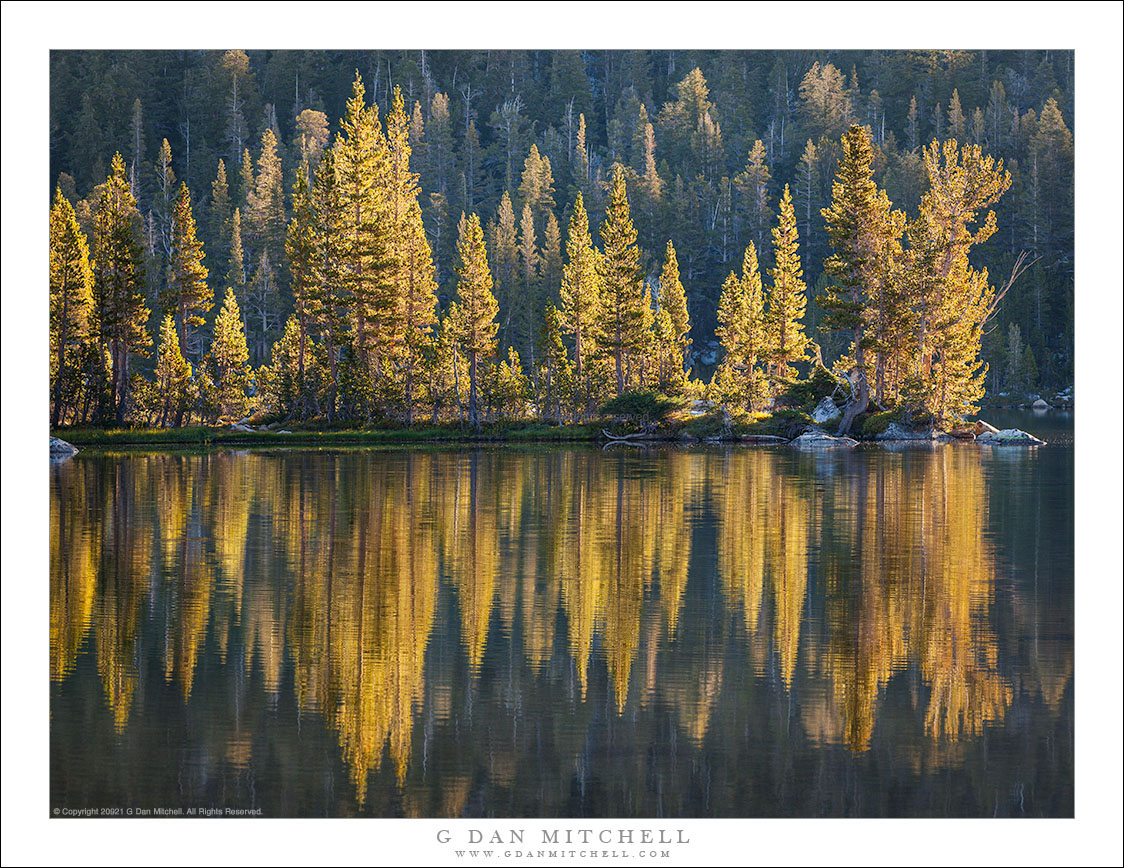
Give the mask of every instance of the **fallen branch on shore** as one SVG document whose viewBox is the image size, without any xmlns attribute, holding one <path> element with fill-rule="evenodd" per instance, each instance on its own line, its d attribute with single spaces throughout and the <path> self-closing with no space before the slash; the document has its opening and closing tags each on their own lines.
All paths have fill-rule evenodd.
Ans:
<svg viewBox="0 0 1124 868">
<path fill-rule="evenodd" d="M 638 432 L 622 435 L 614 435 L 602 427 L 601 432 L 608 440 L 615 442 L 629 442 L 641 439 L 649 439 L 650 435 L 645 432 Z"/>
</svg>

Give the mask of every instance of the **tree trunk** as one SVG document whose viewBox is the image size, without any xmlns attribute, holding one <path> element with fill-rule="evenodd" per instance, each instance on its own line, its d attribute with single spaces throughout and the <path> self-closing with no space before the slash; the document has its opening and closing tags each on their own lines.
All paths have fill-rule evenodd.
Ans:
<svg viewBox="0 0 1124 868">
<path fill-rule="evenodd" d="M 115 420 L 118 425 L 123 425 L 125 420 L 128 377 L 128 352 L 121 347 L 119 340 L 115 344 L 113 355 L 114 359 L 114 381 Z"/>
<path fill-rule="evenodd" d="M 327 352 L 329 363 L 329 372 L 332 385 L 327 414 L 328 423 L 331 424 L 334 420 L 334 413 L 338 388 L 336 350 L 333 342 L 329 339 L 327 348 Z"/>
<path fill-rule="evenodd" d="M 62 295 L 63 301 L 61 315 L 61 325 L 57 336 L 58 350 L 58 358 L 56 368 L 56 377 L 54 393 L 54 405 L 52 409 L 52 427 L 58 427 L 61 414 L 61 403 L 62 387 L 65 371 L 65 350 L 68 337 L 66 328 L 68 313 L 68 305 L 67 288 L 64 285 Z"/>
<path fill-rule="evenodd" d="M 305 365 L 307 332 L 303 314 L 298 317 L 299 330 L 298 390 L 299 394 L 296 403 L 297 412 L 303 418 L 307 416 L 307 408 L 305 378 Z"/>
<path fill-rule="evenodd" d="M 856 351 L 856 368 L 859 376 L 858 393 L 854 400 L 848 404 L 844 411 L 836 436 L 843 436 L 849 433 L 855 418 L 866 410 L 869 405 L 869 389 L 864 368 L 864 352 L 861 348 Z"/>
<path fill-rule="evenodd" d="M 478 354 L 474 351 L 470 351 L 469 355 L 470 375 L 469 414 L 470 424 L 479 431 L 480 427 L 477 409 L 477 390 Z"/>
</svg>

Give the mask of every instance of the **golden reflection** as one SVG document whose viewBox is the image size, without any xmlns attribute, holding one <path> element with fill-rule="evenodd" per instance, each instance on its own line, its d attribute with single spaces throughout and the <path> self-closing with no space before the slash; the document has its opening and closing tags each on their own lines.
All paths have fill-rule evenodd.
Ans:
<svg viewBox="0 0 1124 868">
<path fill-rule="evenodd" d="M 564 453 L 561 457 L 552 495 L 558 506 L 550 524 L 550 571 L 561 581 L 561 599 L 566 618 L 570 653 L 575 662 L 582 700 L 586 698 L 594 636 L 601 629 L 608 590 L 607 576 L 601 562 L 601 553 L 597 543 L 599 528 L 593 487 L 596 477 L 593 463 L 577 453 Z"/>
<path fill-rule="evenodd" d="M 96 501 L 106 520 L 99 528 L 91 528 L 81 536 L 86 540 L 101 533 L 98 598 L 93 611 L 98 670 L 105 699 L 110 709 L 116 732 L 123 731 L 128 721 L 138 680 L 135 653 L 141 627 L 141 614 L 148 590 L 153 544 L 151 525 L 145 527 L 134 520 L 134 506 L 150 489 L 150 465 L 142 461 L 130 474 L 120 464 L 99 480 L 101 489 Z"/>
<path fill-rule="evenodd" d="M 601 530 L 599 536 L 600 560 L 606 572 L 607 588 L 603 639 L 609 676 L 613 689 L 617 714 L 623 713 L 629 690 L 632 666 L 639 646 L 641 614 L 645 590 L 651 582 L 655 543 L 650 519 L 654 498 L 647 494 L 643 482 L 627 478 L 622 466 L 612 479 L 599 486 L 597 520 Z"/>
<path fill-rule="evenodd" d="M 433 626 L 437 591 L 437 556 L 431 514 L 429 455 L 406 456 L 399 479 L 385 476 L 366 466 L 349 482 L 347 500 L 321 514 L 328 524 L 327 544 L 318 563 L 311 564 L 311 579 L 324 581 L 323 605 L 309 609 L 306 598 L 299 601 L 304 617 L 327 622 L 299 631 L 298 644 L 320 636 L 327 648 L 297 648 L 297 660 L 315 662 L 327 673 L 302 673 L 304 695 L 322 694 L 320 707 L 338 734 L 342 755 L 349 769 L 359 805 L 365 802 L 369 774 L 378 771 L 386 750 L 399 785 L 405 780 L 410 761 L 414 715 L 424 693 L 425 652 Z M 322 690 L 308 691 L 308 685 L 322 685 Z M 297 507 L 305 498 L 298 493 Z"/>
<path fill-rule="evenodd" d="M 923 622 L 910 633 L 918 638 L 922 674 L 929 682 L 931 693 L 924 726 L 929 736 L 954 740 L 966 735 L 979 735 L 986 723 L 1002 720 L 1012 700 L 1012 686 L 998 673 L 998 643 L 989 619 L 995 588 L 994 563 L 989 547 L 980 531 L 986 517 L 986 492 L 978 460 L 968 461 L 962 451 L 945 449 L 926 468 L 924 488 L 931 493 L 922 516 L 922 536 L 926 543 L 924 555 L 928 563 L 921 601 L 912 611 L 923 613 Z"/>
<path fill-rule="evenodd" d="M 448 777 L 431 803 L 410 789 L 433 727 L 469 731 L 474 700 L 502 678 L 507 714 L 569 715 L 554 733 L 491 738 L 487 768 L 492 785 L 514 789 L 525 773 L 516 753 L 518 739 L 551 739 L 583 787 L 589 762 L 584 731 L 606 706 L 612 719 L 664 714 L 696 748 L 717 728 L 738 727 L 738 705 L 723 698 L 751 682 L 785 696 L 807 740 L 869 750 L 891 682 L 904 672 L 919 731 L 942 746 L 980 735 L 988 724 L 1002 722 L 1018 690 L 1058 708 L 1073 672 L 1065 643 L 1044 635 L 1025 684 L 1004 675 L 994 626 L 996 566 L 988 536 L 988 485 L 977 451 L 951 448 L 889 455 L 860 467 L 861 455 L 827 458 L 756 449 L 650 454 L 619 451 L 210 454 L 77 460 L 51 471 L 50 679 L 66 683 L 91 647 L 113 728 L 125 730 L 144 670 L 162 674 L 182 703 L 217 673 L 240 673 L 275 706 L 291 688 L 298 709 L 323 717 L 334 734 L 358 806 L 366 804 L 371 777 L 384 768 L 401 793 L 405 813 L 460 813 L 475 795 L 471 769 Z M 249 768 L 256 748 L 252 729 L 236 721 L 213 752 L 235 768 Z M 427 659 L 436 643 L 443 662 L 427 687 Z M 1020 624 L 1035 619 L 1016 598 L 1012 611 Z M 534 691 L 551 701 L 528 712 Z"/>
<path fill-rule="evenodd" d="M 57 482 L 65 480 L 60 486 L 63 494 L 50 500 L 50 677 L 52 681 L 62 681 L 73 669 L 78 653 L 90 630 L 98 574 L 97 565 L 100 559 L 101 536 L 91 534 L 88 522 L 84 520 L 85 504 L 93 494 L 89 489 L 90 479 L 84 474 L 76 473 L 71 462 L 51 467 L 52 476 Z"/>
<path fill-rule="evenodd" d="M 470 671 L 475 678 L 480 672 L 495 603 L 500 541 L 498 515 L 504 496 L 492 475 L 493 457 L 472 453 L 456 461 L 448 470 L 453 478 L 439 495 L 441 515 L 439 524 L 442 529 L 441 550 L 457 592 L 461 625 L 461 636 Z"/>
</svg>

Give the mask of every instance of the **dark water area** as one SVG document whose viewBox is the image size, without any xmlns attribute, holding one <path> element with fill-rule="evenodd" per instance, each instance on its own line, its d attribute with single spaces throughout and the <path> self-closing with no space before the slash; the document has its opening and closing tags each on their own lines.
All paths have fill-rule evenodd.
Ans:
<svg viewBox="0 0 1124 868">
<path fill-rule="evenodd" d="M 494 817 L 1066 817 L 1074 813 L 1074 453 L 1071 414 L 995 413 L 984 416 L 997 427 L 1020 427 L 1048 440 L 1047 447 L 984 447 L 968 444 L 801 453 L 785 447 L 619 448 L 503 447 L 449 450 L 262 450 L 192 453 L 84 452 L 50 469 L 50 807 L 260 808 L 263 816 Z"/>
</svg>

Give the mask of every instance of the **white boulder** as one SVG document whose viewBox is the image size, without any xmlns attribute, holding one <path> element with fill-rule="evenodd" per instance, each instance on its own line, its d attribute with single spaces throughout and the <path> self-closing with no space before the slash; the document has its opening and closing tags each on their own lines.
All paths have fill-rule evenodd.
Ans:
<svg viewBox="0 0 1124 868">
<path fill-rule="evenodd" d="M 936 429 L 915 430 L 896 423 L 890 423 L 885 431 L 875 436 L 875 440 L 884 441 L 941 441 L 951 439 L 947 434 Z"/>
<path fill-rule="evenodd" d="M 800 449 L 816 450 L 834 448 L 851 448 L 858 445 L 857 441 L 848 437 L 838 437 L 830 435 L 820 429 L 810 428 L 792 441 L 790 445 Z"/>
<path fill-rule="evenodd" d="M 987 445 L 1026 445 L 1031 446 L 1046 445 L 1044 441 L 1019 429 L 1010 428 L 993 432 L 987 431 L 977 435 L 975 442 Z"/>
<path fill-rule="evenodd" d="M 837 419 L 841 416 L 841 412 L 832 399 L 828 396 L 823 398 L 812 413 L 812 418 L 816 423 L 821 424 Z"/>
<path fill-rule="evenodd" d="M 49 452 L 50 460 L 55 461 L 69 459 L 79 451 L 75 446 L 59 438 L 53 437 L 49 437 Z"/>
</svg>

